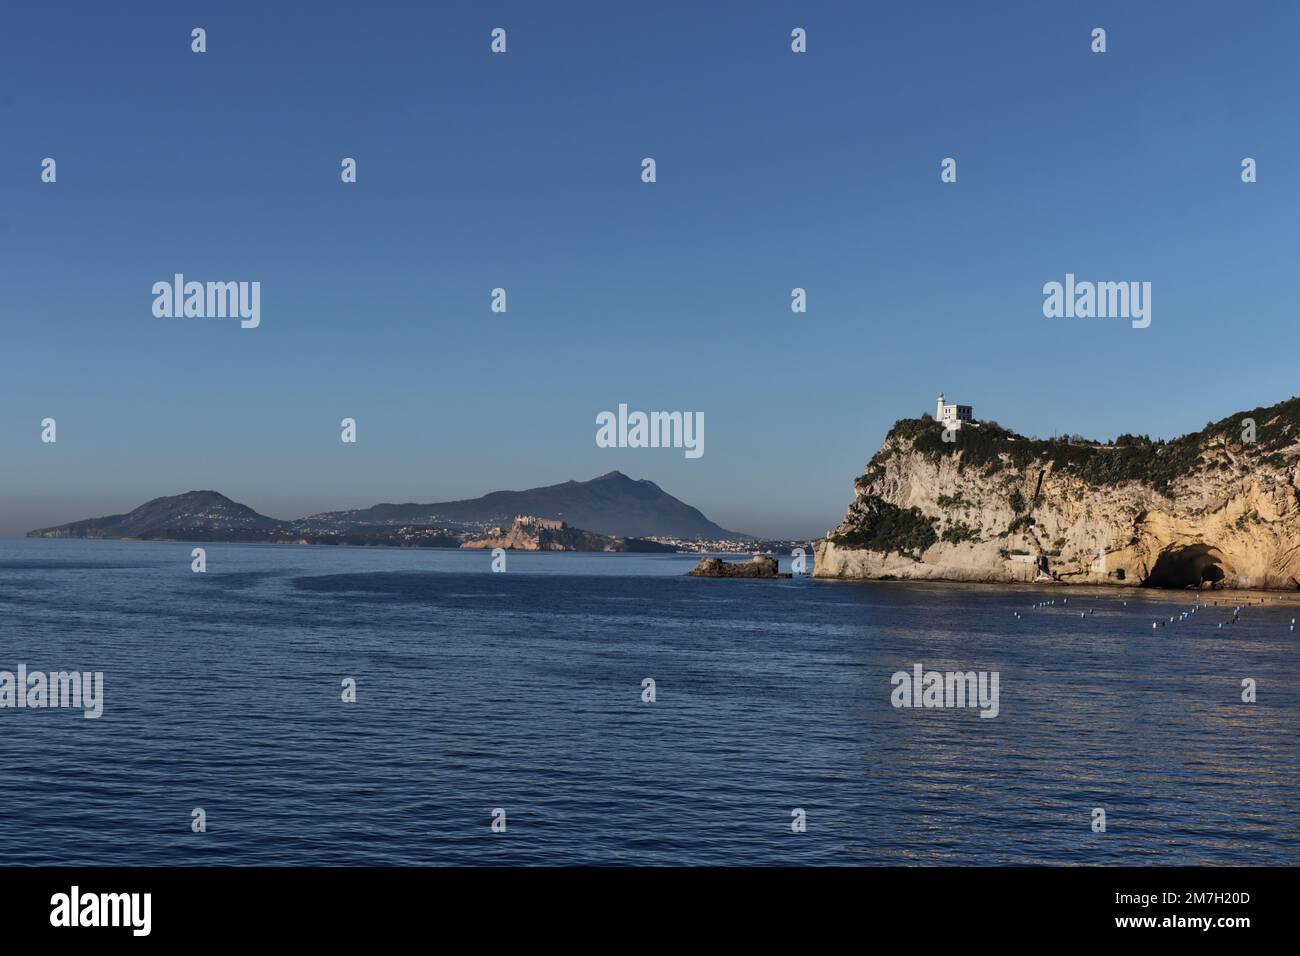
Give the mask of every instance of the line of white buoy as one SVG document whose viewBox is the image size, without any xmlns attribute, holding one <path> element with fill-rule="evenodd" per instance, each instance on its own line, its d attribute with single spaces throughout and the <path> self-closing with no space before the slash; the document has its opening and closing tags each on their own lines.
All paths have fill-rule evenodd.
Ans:
<svg viewBox="0 0 1300 956">
<path fill-rule="evenodd" d="M 1178 622 L 1184 622 L 1188 620 L 1200 610 L 1210 606 L 1197 602 L 1189 609 L 1181 612 L 1176 616 L 1169 617 L 1168 621 L 1153 621 L 1152 628 L 1156 629 Z M 1051 599 L 1032 604 L 1030 609 L 1041 609 L 1055 606 L 1057 600 Z M 1239 604 L 1233 608 L 1232 618 L 1226 623 L 1237 623 L 1240 619 L 1243 606 Z M 1089 608 L 1085 611 L 1081 611 L 1079 616 L 1081 620 L 1095 614 L 1095 608 Z M 1289 632 L 1296 632 L 1297 619 L 1292 617 L 1289 624 Z M 1013 611 L 1014 618 L 1018 620 L 1022 619 L 1022 613 L 1018 611 Z M 1061 598 L 1061 605 L 1068 604 L 1068 598 Z M 1223 629 L 1223 622 L 1216 624 L 1216 629 Z M 1121 605 L 1126 608 L 1128 603 L 1125 599 Z M 1213 604 L 1217 606 L 1217 601 Z"/>
</svg>

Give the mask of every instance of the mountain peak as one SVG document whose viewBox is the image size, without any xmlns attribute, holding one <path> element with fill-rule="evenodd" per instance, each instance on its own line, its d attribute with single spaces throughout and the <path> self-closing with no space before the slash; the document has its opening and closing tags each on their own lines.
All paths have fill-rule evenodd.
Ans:
<svg viewBox="0 0 1300 956">
<path fill-rule="evenodd" d="M 686 540 L 747 538 L 751 536 L 719 527 L 694 507 L 689 506 L 646 479 L 634 479 L 617 469 L 585 481 L 568 480 L 557 484 L 523 490 L 497 490 L 478 498 L 425 504 L 387 505 L 354 511 L 320 514 L 304 520 L 314 528 L 355 525 L 425 524 L 447 526 L 508 527 L 518 515 L 528 515 L 562 521 L 574 528 L 617 538 L 674 537 Z"/>
<path fill-rule="evenodd" d="M 47 537 L 120 538 L 135 537 L 183 537 L 187 535 L 231 534 L 284 529 L 290 524 L 261 515 L 249 507 L 212 490 L 195 490 L 172 496 L 162 496 L 150 500 L 127 513 L 80 521 L 65 525 L 29 532 L 30 536 Z"/>
</svg>

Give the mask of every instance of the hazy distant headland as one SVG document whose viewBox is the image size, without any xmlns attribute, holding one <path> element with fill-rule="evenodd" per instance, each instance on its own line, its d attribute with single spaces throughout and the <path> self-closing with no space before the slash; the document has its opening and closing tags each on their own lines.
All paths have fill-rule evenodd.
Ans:
<svg viewBox="0 0 1300 956">
<path fill-rule="evenodd" d="M 1300 398 L 1236 414 L 1169 442 L 1126 434 L 1107 444 L 1072 436 L 1043 440 L 1025 437 L 991 422 L 977 422 L 970 407 L 947 404 L 941 394 L 935 415 L 897 421 L 855 485 L 856 494 L 843 522 L 816 545 L 815 576 L 825 578 L 1067 583 L 1199 588 L 1300 589 Z"/>
<path fill-rule="evenodd" d="M 127 513 L 83 520 L 28 532 L 28 537 L 207 541 L 424 547 L 500 547 L 536 550 L 647 551 L 748 549 L 761 543 L 748 534 L 724 529 L 649 480 L 635 480 L 617 471 L 583 482 L 572 481 L 521 491 L 497 491 L 475 499 L 428 504 L 381 504 L 363 509 L 323 513 L 296 520 L 282 520 L 266 516 L 215 491 L 196 491 L 154 499 Z"/>
</svg>

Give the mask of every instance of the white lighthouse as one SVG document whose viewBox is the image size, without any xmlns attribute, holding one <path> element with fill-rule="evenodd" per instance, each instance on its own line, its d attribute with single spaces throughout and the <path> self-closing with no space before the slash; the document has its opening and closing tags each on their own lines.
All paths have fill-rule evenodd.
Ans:
<svg viewBox="0 0 1300 956">
<path fill-rule="evenodd" d="M 964 423 L 969 424 L 974 423 L 972 406 L 946 403 L 944 394 L 940 393 L 937 400 L 936 413 L 936 418 L 945 428 L 960 429 Z"/>
</svg>

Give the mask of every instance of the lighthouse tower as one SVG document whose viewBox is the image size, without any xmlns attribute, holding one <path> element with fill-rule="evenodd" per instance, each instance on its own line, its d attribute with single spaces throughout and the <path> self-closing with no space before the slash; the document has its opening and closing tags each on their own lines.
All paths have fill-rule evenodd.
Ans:
<svg viewBox="0 0 1300 956">
<path fill-rule="evenodd" d="M 973 406 L 946 403 L 944 394 L 940 393 L 937 400 L 936 413 L 936 418 L 945 428 L 960 429 L 963 424 L 974 424 Z"/>
</svg>

